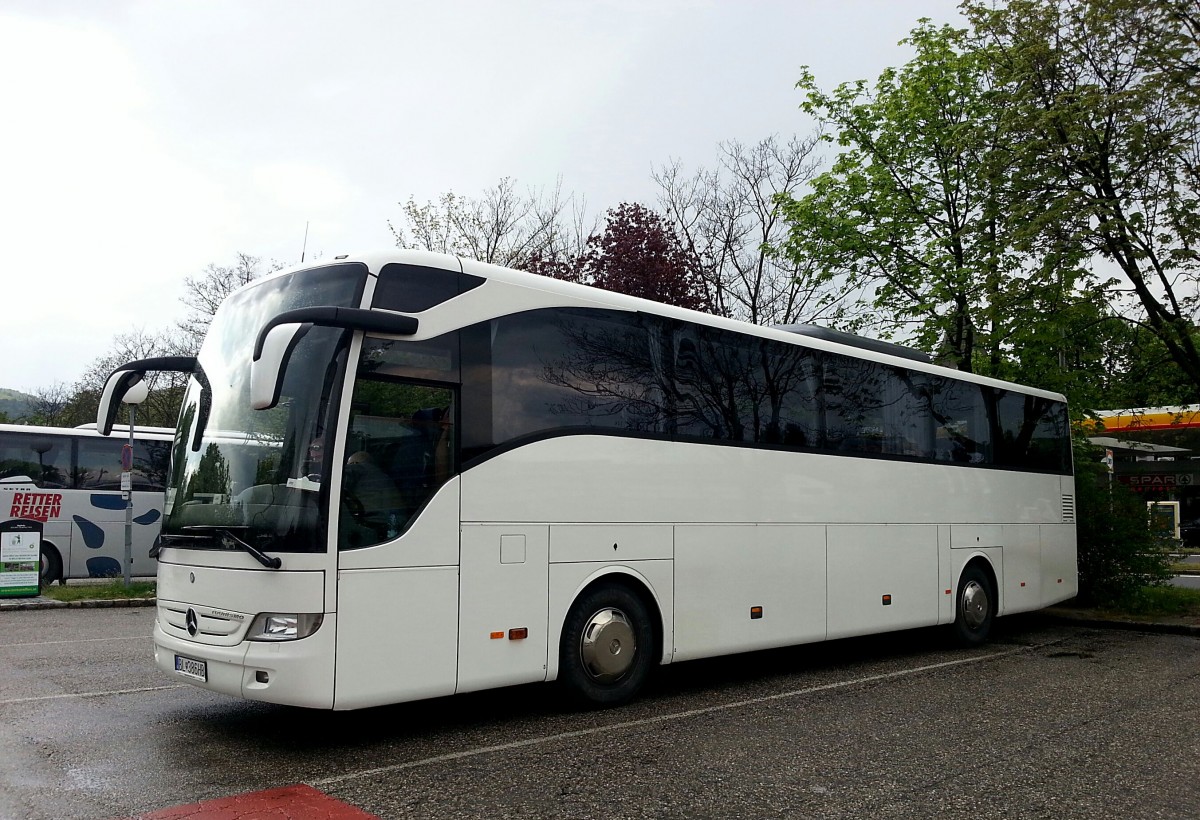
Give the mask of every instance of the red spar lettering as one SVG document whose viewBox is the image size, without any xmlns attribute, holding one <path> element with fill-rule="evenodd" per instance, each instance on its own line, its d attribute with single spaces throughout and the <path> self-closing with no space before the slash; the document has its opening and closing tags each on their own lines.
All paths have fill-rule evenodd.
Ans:
<svg viewBox="0 0 1200 820">
<path fill-rule="evenodd" d="M 10 518 L 20 518 L 45 522 L 52 518 L 60 517 L 62 496 L 58 493 L 14 493 L 10 514 Z"/>
</svg>

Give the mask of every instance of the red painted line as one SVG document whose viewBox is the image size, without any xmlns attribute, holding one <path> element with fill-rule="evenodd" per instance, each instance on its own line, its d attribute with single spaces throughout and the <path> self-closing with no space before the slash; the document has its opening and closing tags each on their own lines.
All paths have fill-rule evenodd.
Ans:
<svg viewBox="0 0 1200 820">
<path fill-rule="evenodd" d="M 380 820 L 376 816 L 335 799 L 308 785 L 298 784 L 279 788 L 172 807 L 137 816 L 128 820 Z"/>
<path fill-rule="evenodd" d="M 1117 426 L 1106 426 L 1099 434 L 1146 431 L 1179 430 L 1200 427 L 1200 422 L 1196 421 L 1173 423 L 1148 423 L 1144 424 L 1134 423 Z"/>
</svg>

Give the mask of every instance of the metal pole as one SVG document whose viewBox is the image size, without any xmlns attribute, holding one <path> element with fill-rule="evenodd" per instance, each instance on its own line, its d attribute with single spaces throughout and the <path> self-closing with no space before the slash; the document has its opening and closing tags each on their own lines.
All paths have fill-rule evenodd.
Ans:
<svg viewBox="0 0 1200 820">
<path fill-rule="evenodd" d="M 128 588 L 131 583 L 133 510 L 132 491 L 132 477 L 130 469 L 132 465 L 132 451 L 134 440 L 134 430 L 136 411 L 136 404 L 130 404 L 129 419 L 128 444 L 130 456 L 127 462 L 128 466 L 124 464 L 122 487 L 126 505 L 125 530 L 125 543 L 123 569 L 123 577 L 124 585 Z"/>
</svg>

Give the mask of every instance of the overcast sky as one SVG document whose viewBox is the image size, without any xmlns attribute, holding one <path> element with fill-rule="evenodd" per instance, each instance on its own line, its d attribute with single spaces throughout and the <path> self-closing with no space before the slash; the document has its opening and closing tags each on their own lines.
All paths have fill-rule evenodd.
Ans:
<svg viewBox="0 0 1200 820">
<path fill-rule="evenodd" d="M 959 23 L 955 0 L 695 0 L 442 2 L 273 0 L 138 2 L 3 0 L 0 11 L 0 237 L 4 353 L 0 357 L 0 386 L 27 391 L 75 381 L 121 332 L 164 329 L 182 316 L 183 279 L 210 264 L 232 265 L 238 251 L 287 264 L 298 262 L 308 222 L 308 258 L 394 246 L 388 226 L 410 195 L 423 203 L 448 190 L 474 196 L 506 176 L 525 188 L 561 185 L 597 214 L 625 200 L 657 204 L 650 169 L 676 158 L 688 168 L 715 165 L 718 142 L 811 133 L 794 86 L 801 66 L 810 65 L 822 87 L 876 77 L 883 68 L 905 62 L 910 53 L 897 44 L 921 17 Z"/>
</svg>

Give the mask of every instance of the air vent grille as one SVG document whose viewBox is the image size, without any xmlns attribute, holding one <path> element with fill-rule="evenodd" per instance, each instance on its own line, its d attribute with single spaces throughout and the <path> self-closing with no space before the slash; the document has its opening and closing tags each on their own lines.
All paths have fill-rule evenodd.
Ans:
<svg viewBox="0 0 1200 820">
<path fill-rule="evenodd" d="M 1064 523 L 1076 523 L 1075 500 L 1073 495 L 1062 495 L 1062 514 Z"/>
</svg>

